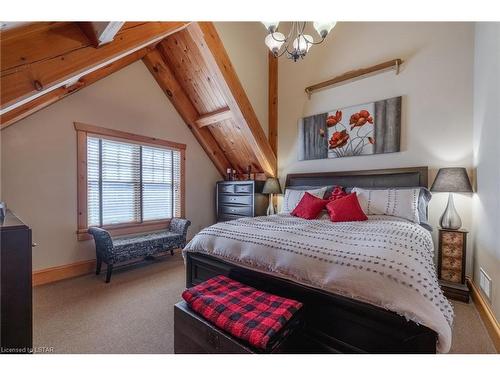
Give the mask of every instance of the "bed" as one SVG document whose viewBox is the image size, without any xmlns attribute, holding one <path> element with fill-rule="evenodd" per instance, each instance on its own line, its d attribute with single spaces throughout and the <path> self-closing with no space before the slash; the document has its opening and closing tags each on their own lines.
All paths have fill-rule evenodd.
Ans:
<svg viewBox="0 0 500 375">
<path fill-rule="evenodd" d="M 434 270 L 432 238 L 427 230 L 414 223 L 392 217 L 375 215 L 365 222 L 351 223 L 332 223 L 328 220 L 306 220 L 287 215 L 274 215 L 269 217 L 244 218 L 208 227 L 195 236 L 183 251 L 187 267 L 186 283 L 189 288 L 216 275 L 222 274 L 259 289 L 301 301 L 305 304 L 304 327 L 295 349 L 298 353 L 423 353 L 448 352 L 451 342 L 452 308 L 440 290 Z M 302 186 L 314 187 L 335 185 L 371 188 L 398 187 L 427 187 L 427 167 L 413 167 L 393 169 L 322 173 L 290 174 L 286 180 L 286 188 Z"/>
</svg>

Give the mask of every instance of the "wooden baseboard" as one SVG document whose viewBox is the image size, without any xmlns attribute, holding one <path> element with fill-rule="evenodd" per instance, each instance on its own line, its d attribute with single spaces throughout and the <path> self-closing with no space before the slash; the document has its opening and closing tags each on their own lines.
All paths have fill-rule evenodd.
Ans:
<svg viewBox="0 0 500 375">
<path fill-rule="evenodd" d="M 479 289 L 475 284 L 471 278 L 467 277 L 467 282 L 471 291 L 471 296 L 480 315 L 484 323 L 491 338 L 498 353 L 500 353 L 500 326 L 489 305 L 484 298 Z"/>
<path fill-rule="evenodd" d="M 32 285 L 37 286 L 46 284 L 66 279 L 84 275 L 89 274 L 95 272 L 96 260 L 87 260 L 66 265 L 54 267 L 49 268 L 33 272 L 32 277 Z M 103 269 L 105 269 L 105 264 L 103 264 Z"/>
</svg>

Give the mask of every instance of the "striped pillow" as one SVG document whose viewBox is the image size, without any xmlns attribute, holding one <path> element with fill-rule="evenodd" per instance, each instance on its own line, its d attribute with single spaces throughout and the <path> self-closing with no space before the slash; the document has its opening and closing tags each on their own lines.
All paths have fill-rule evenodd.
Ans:
<svg viewBox="0 0 500 375">
<path fill-rule="evenodd" d="M 355 187 L 351 192 L 356 192 L 361 207 L 366 215 L 384 215 L 400 217 L 416 223 L 420 223 L 418 208 L 420 189 L 393 189 L 371 190 L 359 188 Z"/>
</svg>

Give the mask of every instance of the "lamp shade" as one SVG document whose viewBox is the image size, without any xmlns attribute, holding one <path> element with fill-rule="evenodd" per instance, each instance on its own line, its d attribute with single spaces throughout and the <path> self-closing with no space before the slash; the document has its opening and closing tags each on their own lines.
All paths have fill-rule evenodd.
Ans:
<svg viewBox="0 0 500 375">
<path fill-rule="evenodd" d="M 262 193 L 265 194 L 281 194 L 281 189 L 279 181 L 277 178 L 268 178 L 265 183 L 263 189 Z"/>
<path fill-rule="evenodd" d="M 457 167 L 452 168 L 443 168 L 439 169 L 438 173 L 435 179 L 431 188 L 431 191 L 436 192 L 461 192 L 465 193 L 469 192 L 473 192 L 471 184 L 465 168 Z"/>
</svg>

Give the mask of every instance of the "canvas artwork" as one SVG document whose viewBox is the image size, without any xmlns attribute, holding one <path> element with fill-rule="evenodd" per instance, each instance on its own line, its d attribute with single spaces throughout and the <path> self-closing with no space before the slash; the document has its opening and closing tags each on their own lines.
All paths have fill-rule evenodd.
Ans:
<svg viewBox="0 0 500 375">
<path fill-rule="evenodd" d="M 400 152 L 401 116 L 401 96 L 369 103 L 337 109 L 332 111 L 303 118 L 299 120 L 299 160 L 323 159 L 396 152 Z"/>
</svg>

